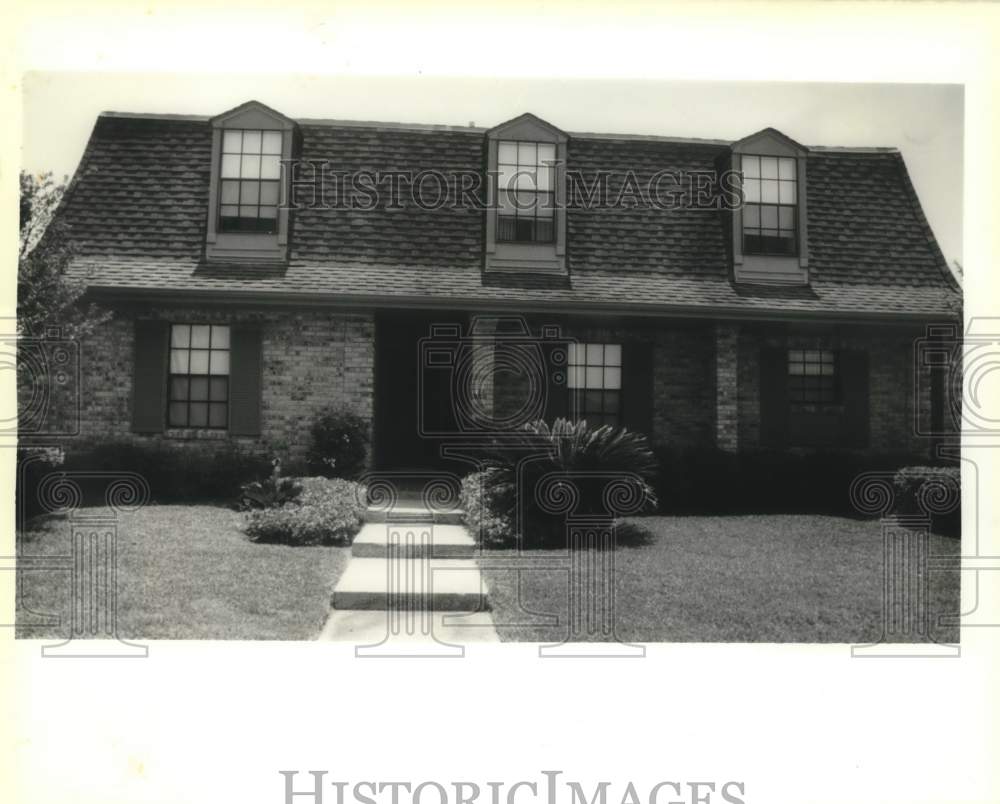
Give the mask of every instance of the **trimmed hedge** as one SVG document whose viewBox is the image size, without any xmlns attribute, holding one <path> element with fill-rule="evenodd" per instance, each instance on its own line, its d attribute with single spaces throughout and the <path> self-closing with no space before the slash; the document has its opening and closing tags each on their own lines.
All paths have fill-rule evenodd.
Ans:
<svg viewBox="0 0 1000 804">
<path fill-rule="evenodd" d="M 129 471 L 143 475 L 150 487 L 152 501 L 161 503 L 218 500 L 230 501 L 238 496 L 241 486 L 252 481 L 267 478 L 272 470 L 272 463 L 267 457 L 246 451 L 229 443 L 210 447 L 156 443 L 144 444 L 128 441 L 109 441 L 74 450 L 68 450 L 62 470 L 101 472 Z"/>
<path fill-rule="evenodd" d="M 672 514 L 815 513 L 858 515 L 850 500 L 850 486 L 859 473 L 875 471 L 893 472 L 914 461 L 912 455 L 888 454 L 876 456 L 865 456 L 841 452 L 798 454 L 762 451 L 734 454 L 712 449 L 677 450 L 658 448 L 656 452 L 660 466 L 657 489 L 661 513 Z"/>
<path fill-rule="evenodd" d="M 246 516 L 245 531 L 250 541 L 293 545 L 349 544 L 363 523 L 366 495 L 364 487 L 354 482 L 338 478 L 309 477 L 292 480 L 299 491 L 295 499 L 278 507 L 249 511 Z"/>
</svg>

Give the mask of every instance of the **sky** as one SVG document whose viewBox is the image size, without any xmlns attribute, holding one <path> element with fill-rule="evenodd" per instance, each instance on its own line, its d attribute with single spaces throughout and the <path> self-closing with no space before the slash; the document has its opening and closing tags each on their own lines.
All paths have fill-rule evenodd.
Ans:
<svg viewBox="0 0 1000 804">
<path fill-rule="evenodd" d="M 902 153 L 928 219 L 949 262 L 962 261 L 963 88 L 959 85 L 742 82 L 681 82 L 626 80 L 541 80 L 423 77 L 290 76 L 45 72 L 24 76 L 24 139 L 22 169 L 73 175 L 97 115 L 103 111 L 215 115 L 254 98 L 293 118 L 321 118 L 492 126 L 529 111 L 566 131 L 640 134 L 734 140 L 771 125 L 804 145 L 897 147 Z"/>
</svg>

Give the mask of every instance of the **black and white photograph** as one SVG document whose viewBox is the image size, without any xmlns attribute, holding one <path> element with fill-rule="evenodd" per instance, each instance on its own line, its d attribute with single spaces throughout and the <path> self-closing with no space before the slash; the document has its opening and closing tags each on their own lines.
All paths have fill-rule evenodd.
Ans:
<svg viewBox="0 0 1000 804">
<path fill-rule="evenodd" d="M 506 9 L 337 3 L 298 9 L 165 6 L 87 13 L 54 2 L 11 18 L 10 117 L 0 165 L 10 228 L 2 427 L 9 537 L 4 549 L 15 802 L 64 800 L 79 782 L 85 800 L 396 804 L 747 804 L 760 801 L 992 801 L 996 701 L 988 691 L 1000 613 L 992 464 L 1000 394 L 995 279 L 996 14 L 977 4 L 802 4 L 516 4 Z M 45 790 L 36 774 L 62 761 L 67 779 Z M 608 735 L 627 735 L 604 772 Z"/>
</svg>

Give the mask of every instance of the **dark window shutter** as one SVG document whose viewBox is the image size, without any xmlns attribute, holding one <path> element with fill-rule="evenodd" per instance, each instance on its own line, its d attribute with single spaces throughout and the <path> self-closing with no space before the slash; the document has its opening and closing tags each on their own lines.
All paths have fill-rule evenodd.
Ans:
<svg viewBox="0 0 1000 804">
<path fill-rule="evenodd" d="M 556 419 L 569 417 L 569 403 L 567 379 L 567 350 L 565 345 L 545 344 L 543 349 L 545 364 L 545 388 L 546 394 L 544 420 L 551 425 Z"/>
<path fill-rule="evenodd" d="M 844 409 L 843 433 L 845 445 L 857 448 L 867 447 L 869 443 L 869 368 L 868 353 L 858 350 L 845 350 L 840 353 L 840 363 L 842 398 Z"/>
<path fill-rule="evenodd" d="M 132 431 L 139 433 L 159 433 L 164 430 L 166 389 L 168 365 L 168 337 L 169 327 L 166 322 L 158 321 L 136 320 L 134 327 L 134 355 L 132 401 Z"/>
<path fill-rule="evenodd" d="M 788 435 L 790 412 L 787 375 L 787 351 L 782 348 L 763 347 L 761 351 L 760 360 L 760 438 L 762 447 L 774 449 L 784 449 L 788 444 Z"/>
<path fill-rule="evenodd" d="M 229 389 L 229 432 L 234 435 L 259 435 L 261 431 L 261 397 L 262 377 L 261 334 L 260 329 L 248 327 L 233 327 L 231 334 L 230 372 Z"/>
<path fill-rule="evenodd" d="M 622 391 L 621 395 L 622 413 L 622 422 L 628 429 L 645 434 L 652 440 L 653 436 L 653 416 L 654 408 L 652 343 L 638 342 L 624 344 L 622 351 Z"/>
</svg>

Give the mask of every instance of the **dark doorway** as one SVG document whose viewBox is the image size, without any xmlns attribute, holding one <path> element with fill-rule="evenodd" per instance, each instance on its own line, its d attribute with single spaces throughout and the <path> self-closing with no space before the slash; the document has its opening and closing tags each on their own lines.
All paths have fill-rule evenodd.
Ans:
<svg viewBox="0 0 1000 804">
<path fill-rule="evenodd" d="M 446 366 L 428 365 L 426 340 L 432 336 L 446 349 L 450 343 L 458 344 L 466 329 L 468 318 L 460 313 L 446 312 L 381 311 L 377 314 L 375 335 L 374 440 L 376 467 L 381 470 L 435 470 L 464 471 L 462 467 L 441 457 L 441 446 L 449 441 L 448 434 L 457 434 L 452 399 L 452 375 Z"/>
</svg>

